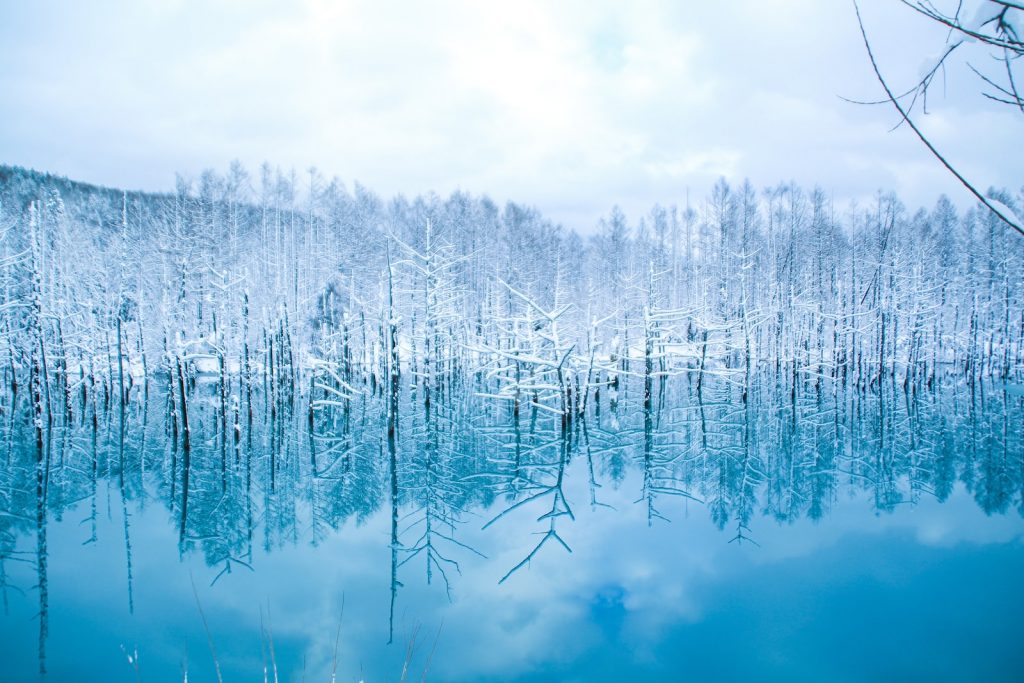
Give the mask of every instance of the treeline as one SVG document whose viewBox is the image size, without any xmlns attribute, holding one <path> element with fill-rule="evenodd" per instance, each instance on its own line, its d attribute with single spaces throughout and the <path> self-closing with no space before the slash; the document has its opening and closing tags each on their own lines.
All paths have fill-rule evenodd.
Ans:
<svg viewBox="0 0 1024 683">
<path fill-rule="evenodd" d="M 179 179 L 173 194 L 131 193 L 99 188 L 16 168 L 0 168 L 0 326 L 4 387 L 38 392 L 39 419 L 76 418 L 76 402 L 103 410 L 148 393 L 155 377 L 172 397 L 179 381 L 205 372 L 222 376 L 225 406 L 234 402 L 251 421 L 253 386 L 272 397 L 271 411 L 309 391 L 321 391 L 320 401 L 366 383 L 378 391 L 406 371 L 417 377 L 425 403 L 449 390 L 453 378 L 472 374 L 489 379 L 496 400 L 531 402 L 568 416 L 585 408 L 587 396 L 625 373 L 656 377 L 682 372 L 726 374 L 748 387 L 753 373 L 768 371 L 794 391 L 822 392 L 829 381 L 867 391 L 886 380 L 914 390 L 932 385 L 943 372 L 1009 381 L 1024 372 L 1024 243 L 987 211 L 973 208 L 962 214 L 943 196 L 932 209 L 909 212 L 893 194 L 881 194 L 868 206 L 835 207 L 823 191 L 784 184 L 761 191 L 720 181 L 706 200 L 692 207 L 657 207 L 632 223 L 616 207 L 588 238 L 554 225 L 534 209 L 460 194 L 384 200 L 357 184 L 351 189 L 312 170 L 301 176 L 263 167 L 255 178 L 234 163 L 225 175 L 205 171 L 197 180 Z M 1021 198 L 993 192 L 1000 201 L 1016 210 Z"/>
</svg>

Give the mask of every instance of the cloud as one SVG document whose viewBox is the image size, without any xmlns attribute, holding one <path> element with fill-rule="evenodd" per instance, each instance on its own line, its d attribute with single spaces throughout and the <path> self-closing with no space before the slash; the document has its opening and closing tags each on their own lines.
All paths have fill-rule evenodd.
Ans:
<svg viewBox="0 0 1024 683">
<path fill-rule="evenodd" d="M 264 160 L 301 170 L 311 165 L 390 195 L 461 189 L 534 204 L 568 226 L 587 231 L 614 202 L 636 215 L 654 202 L 682 202 L 688 187 L 700 198 L 720 175 L 737 182 L 748 175 L 758 187 L 789 179 L 825 186 L 839 200 L 870 195 L 880 186 L 895 189 L 912 205 L 957 189 L 943 173 L 899 172 L 904 163 L 930 165 L 927 153 L 905 130 L 887 134 L 890 111 L 845 103 L 837 95 L 870 99 L 878 95 L 851 13 L 821 2 L 742 2 L 726 8 L 713 3 L 681 5 L 663 0 L 624 6 L 605 2 L 431 3 L 307 0 L 291 3 L 229 1 L 124 3 L 109 0 L 95 4 L 9 3 L 0 12 L 5 59 L 0 66 L 0 142 L 6 163 L 22 164 L 111 185 L 167 190 L 176 170 L 195 175 L 204 167 L 224 167 L 236 156 L 252 168 Z M 984 183 L 1004 184 L 1024 175 L 1024 160 L 1006 152 L 1006 141 L 1019 136 L 1021 124 L 1008 113 L 989 114 L 964 74 L 951 74 L 953 88 L 930 127 Z M 923 55 L 934 53 L 936 37 L 905 14 L 877 0 L 863 6 L 882 58 L 897 80 L 915 71 Z"/>
</svg>

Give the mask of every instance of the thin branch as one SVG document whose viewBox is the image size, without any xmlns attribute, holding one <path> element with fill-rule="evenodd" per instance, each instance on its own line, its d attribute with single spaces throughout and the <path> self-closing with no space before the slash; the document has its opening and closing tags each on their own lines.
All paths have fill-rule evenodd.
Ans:
<svg viewBox="0 0 1024 683">
<path fill-rule="evenodd" d="M 854 0 L 854 6 L 863 41 L 877 79 L 882 86 L 892 104 L 917 136 L 940 162 L 984 205 L 1007 225 L 1024 236 L 1024 227 L 1011 220 L 998 209 L 946 160 L 914 123 L 897 99 L 882 75 L 870 45 L 859 9 L 858 2 Z"/>
</svg>

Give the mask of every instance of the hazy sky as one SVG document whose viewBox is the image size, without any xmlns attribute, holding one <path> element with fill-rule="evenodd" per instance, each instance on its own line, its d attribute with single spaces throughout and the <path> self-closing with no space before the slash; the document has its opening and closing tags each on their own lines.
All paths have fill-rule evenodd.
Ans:
<svg viewBox="0 0 1024 683">
<path fill-rule="evenodd" d="M 354 179 L 384 195 L 463 190 L 532 204 L 566 226 L 585 231 L 616 202 L 634 216 L 654 203 L 699 202 L 719 176 L 738 182 L 748 177 L 758 188 L 792 179 L 809 186 L 818 183 L 840 202 L 894 188 L 909 205 L 931 205 L 942 191 L 965 205 L 967 198 L 907 129 L 887 132 L 897 119 L 889 108 L 852 105 L 838 96 L 873 100 L 881 94 L 865 54 L 851 2 L 844 0 L 733 0 L 729 2 L 393 2 L 382 0 L 51 1 L 0 1 L 0 163 L 28 166 L 96 183 L 135 189 L 169 190 L 177 172 L 195 176 L 206 166 L 223 170 L 236 157 L 254 172 L 263 160 L 302 171 L 311 165 L 350 184 Z M 982 187 L 994 184 L 1019 189 L 1024 181 L 1024 116 L 980 97 L 979 83 L 962 68 L 948 71 L 945 90 L 937 84 L 922 124 L 938 145 Z M 895 85 L 909 86 L 928 57 L 940 51 L 945 36 L 894 0 L 862 0 L 864 16 L 883 67 Z"/>
</svg>

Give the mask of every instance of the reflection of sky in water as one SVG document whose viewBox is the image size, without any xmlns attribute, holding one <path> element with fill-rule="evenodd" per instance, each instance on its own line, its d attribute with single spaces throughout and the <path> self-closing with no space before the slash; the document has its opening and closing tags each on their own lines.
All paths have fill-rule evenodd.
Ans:
<svg viewBox="0 0 1024 683">
<path fill-rule="evenodd" d="M 252 450 L 220 451 L 213 404 L 201 385 L 192 396 L 196 434 L 183 528 L 184 458 L 168 444 L 159 412 L 132 407 L 122 459 L 116 420 L 101 425 L 94 451 L 90 427 L 58 434 L 50 441 L 46 536 L 48 621 L 39 620 L 36 451 L 13 438 L 0 492 L 0 557 L 8 578 L 9 615 L 0 619 L 4 659 L 0 680 L 35 680 L 42 622 L 50 680 L 136 680 L 124 652 L 138 648 L 142 680 L 179 680 L 186 655 L 190 682 L 216 679 L 189 578 L 194 577 L 226 680 L 260 680 L 266 659 L 260 618 L 271 632 L 281 680 L 330 680 L 339 611 L 346 604 L 338 650 L 338 680 L 398 681 L 408 644 L 416 634 L 410 680 L 418 680 L 436 642 L 428 680 L 757 680 L 1016 679 L 1024 664 L 1018 645 L 1024 610 L 1024 534 L 1019 400 L 996 391 L 974 404 L 955 386 L 911 402 L 893 387 L 883 395 L 807 395 L 797 403 L 765 384 L 746 406 L 730 384 L 705 387 L 704 398 L 686 380 L 667 383 L 661 410 L 647 410 L 638 387 L 625 383 L 613 410 L 609 390 L 565 440 L 555 417 L 523 411 L 518 428 L 508 409 L 470 396 L 456 397 L 428 415 L 406 390 L 394 458 L 385 438 L 383 396 L 365 395 L 348 412 L 332 409 L 316 415 L 312 439 L 301 423 L 255 424 Z M 460 573 L 441 559 L 428 586 L 426 551 L 398 566 L 393 645 L 388 645 L 392 566 L 392 484 L 398 499 L 398 560 L 417 544 L 429 509 L 436 554 L 459 561 Z M 544 513 L 567 509 L 549 487 L 561 479 L 575 519 L 563 514 L 552 522 L 572 554 L 551 539 L 526 566 L 499 583 L 552 528 Z M 128 491 L 133 611 L 131 615 L 122 486 Z M 236 562 L 223 576 L 225 554 L 250 560 L 255 572 Z M 442 565 L 452 582 L 450 603 L 439 571 Z M 82 545 L 91 536 L 94 505 L 98 542 Z M 682 489 L 707 502 L 676 496 Z"/>
<path fill-rule="evenodd" d="M 240 566 L 210 587 L 216 572 L 194 553 L 179 561 L 176 532 L 166 509 L 155 501 L 130 503 L 135 615 L 129 616 L 121 505 L 116 485 L 101 484 L 99 542 L 85 547 L 87 502 L 69 510 L 49 525 L 50 628 L 47 657 L 51 680 L 81 680 L 81 670 L 95 680 L 134 680 L 134 675 L 119 647 L 138 647 L 143 680 L 178 680 L 187 649 L 190 682 L 215 679 L 188 577 L 193 572 L 226 680 L 258 680 L 261 674 L 260 606 L 272 630 L 281 680 L 309 680 L 329 680 L 338 613 L 344 593 L 345 612 L 339 649 L 339 680 L 397 680 L 410 636 L 419 627 L 411 680 L 418 680 L 440 625 L 429 680 L 591 680 L 788 678 L 794 680 L 1014 680 L 1024 668 L 1019 635 L 1024 619 L 1024 526 L 1018 513 L 989 516 L 960 488 L 942 505 L 925 496 L 918 505 L 877 515 L 869 496 L 840 493 L 825 520 L 781 523 L 755 515 L 750 534 L 760 545 L 728 543 L 734 532 L 717 530 L 703 506 L 672 498 L 660 507 L 674 522 L 647 525 L 646 506 L 635 503 L 640 473 L 630 473 L 619 486 L 599 489 L 600 500 L 616 508 L 590 508 L 582 460 L 569 467 L 567 492 L 578 519 L 559 521 L 559 529 L 574 553 L 550 544 L 524 569 L 499 586 L 499 578 L 534 546 L 537 511 L 521 509 L 481 532 L 490 516 L 480 510 L 458 529 L 458 538 L 488 556 L 445 550 L 460 561 L 463 575 L 453 575 L 451 604 L 439 579 L 426 586 L 423 560 L 415 560 L 401 569 L 394 644 L 388 646 L 390 510 L 380 509 L 359 526 L 349 522 L 314 548 L 300 529 L 298 542 L 267 553 L 256 550 L 253 573 Z M 36 592 L 10 593 L 10 614 L 1 620 L 6 680 L 34 679 L 38 640 Z M 13 582 L 28 589 L 35 581 L 31 565 L 7 562 Z"/>
</svg>

